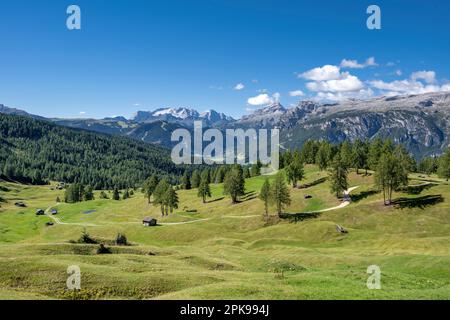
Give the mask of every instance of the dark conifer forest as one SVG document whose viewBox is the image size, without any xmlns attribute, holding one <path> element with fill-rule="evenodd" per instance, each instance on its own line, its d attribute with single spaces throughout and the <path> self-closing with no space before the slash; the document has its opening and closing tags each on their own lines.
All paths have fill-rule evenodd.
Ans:
<svg viewBox="0 0 450 320">
<path fill-rule="evenodd" d="M 45 184 L 49 181 L 61 181 L 69 183 L 78 183 L 92 186 L 96 189 L 131 188 L 140 186 L 147 177 L 153 174 L 175 180 L 183 173 L 183 168 L 175 166 L 171 161 L 169 150 L 123 137 L 113 136 L 74 129 L 59 126 L 49 122 L 25 117 L 0 114 L 0 174 L 3 179 L 25 183 L 40 184 Z"/>
</svg>

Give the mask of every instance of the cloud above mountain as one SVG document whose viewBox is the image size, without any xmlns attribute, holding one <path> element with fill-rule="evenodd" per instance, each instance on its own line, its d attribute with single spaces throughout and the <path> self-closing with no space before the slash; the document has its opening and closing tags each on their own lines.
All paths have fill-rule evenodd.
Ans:
<svg viewBox="0 0 450 320">
<path fill-rule="evenodd" d="M 257 106 L 268 105 L 274 102 L 273 101 L 273 100 L 268 94 L 264 93 L 265 94 L 260 94 L 254 97 L 249 98 L 247 101 L 248 104 L 253 106 Z"/>
<path fill-rule="evenodd" d="M 386 82 L 382 80 L 373 80 L 368 83 L 373 87 L 379 90 L 384 94 L 389 95 L 414 94 L 420 94 L 433 92 L 448 91 L 450 90 L 450 84 L 445 84 L 441 85 L 437 84 L 436 75 L 435 71 L 418 71 L 411 74 L 410 78 L 402 80 L 397 80 L 389 82 Z"/>
</svg>

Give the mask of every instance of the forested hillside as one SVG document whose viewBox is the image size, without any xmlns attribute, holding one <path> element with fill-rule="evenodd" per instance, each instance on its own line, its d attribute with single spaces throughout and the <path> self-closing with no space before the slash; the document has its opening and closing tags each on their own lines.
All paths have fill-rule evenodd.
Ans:
<svg viewBox="0 0 450 320">
<path fill-rule="evenodd" d="M 183 169 L 174 165 L 171 161 L 168 150 L 145 143 L 122 137 L 112 136 L 59 126 L 52 123 L 21 116 L 0 114 L 0 171 L 2 178 L 17 181 L 38 184 L 45 183 L 49 180 L 80 183 L 92 186 L 97 189 L 127 188 L 137 186 L 151 174 L 175 178 L 181 174 Z"/>
</svg>

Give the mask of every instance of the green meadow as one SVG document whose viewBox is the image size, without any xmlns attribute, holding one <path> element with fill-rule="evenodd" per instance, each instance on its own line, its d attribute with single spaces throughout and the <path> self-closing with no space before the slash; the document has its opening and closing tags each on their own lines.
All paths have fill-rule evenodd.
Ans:
<svg viewBox="0 0 450 320">
<path fill-rule="evenodd" d="M 64 199 L 64 191 L 55 190 L 54 186 L 30 186 L 0 181 L 0 299 L 328 299 L 450 299 L 450 184 L 433 176 L 411 175 L 408 188 L 394 195 L 396 205 L 384 206 L 381 194 L 374 189 L 372 174 L 349 174 L 350 187 L 359 187 L 352 192 L 352 202 L 345 208 L 317 213 L 321 210 L 338 206 L 342 203 L 330 192 L 329 182 L 321 178 L 328 176 L 313 166 L 306 166 L 306 178 L 299 184 L 311 184 L 307 189 L 291 189 L 292 204 L 285 210 L 293 219 L 278 219 L 272 207 L 269 221 L 263 219 L 264 207 L 257 195 L 266 177 L 246 179 L 246 194 L 238 204 L 232 205 L 229 197 L 224 196 L 222 185 L 211 185 L 212 195 L 204 205 L 197 195 L 197 190 L 178 190 L 180 206 L 172 215 L 162 218 L 158 207 L 150 205 L 139 190 L 128 200 L 100 200 L 96 191 L 96 200 L 74 204 L 56 203 L 57 197 Z M 66 289 L 67 267 L 78 265 L 82 271 L 80 292 Z M 367 267 L 375 264 L 381 268 L 381 290 L 368 290 L 366 283 L 368 278 Z M 110 249 L 111 254 L 97 254 L 98 244 L 76 244 L 83 230 Z M 113 241 L 118 233 L 125 234 L 131 245 L 117 247 Z M 58 209 L 56 216 L 35 216 L 36 209 Z M 143 227 L 142 219 L 150 216 L 158 220 L 157 227 Z M 349 233 L 344 234 L 336 232 L 336 224 L 344 227 Z M 28 207 L 20 208 L 13 204 L 22 200 Z"/>
</svg>

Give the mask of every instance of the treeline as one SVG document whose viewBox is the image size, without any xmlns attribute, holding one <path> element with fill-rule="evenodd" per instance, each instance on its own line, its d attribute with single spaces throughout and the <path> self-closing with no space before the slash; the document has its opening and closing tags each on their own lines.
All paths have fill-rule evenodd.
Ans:
<svg viewBox="0 0 450 320">
<path fill-rule="evenodd" d="M 449 165 L 450 149 L 449 147 L 441 157 L 427 157 L 418 162 L 407 151 L 402 145 L 396 145 L 390 140 L 383 140 L 378 138 L 370 141 L 355 140 L 354 142 L 346 141 L 339 145 L 333 145 L 328 142 L 308 140 L 300 150 L 283 152 L 280 157 L 280 168 L 288 167 L 297 157 L 297 162 L 308 164 L 317 164 L 321 170 L 325 170 L 332 165 L 333 159 L 339 154 L 342 163 L 348 168 L 355 168 L 358 174 L 360 170 L 376 170 L 380 157 L 385 151 L 397 148 L 399 152 L 406 157 L 408 171 L 427 174 L 437 173 L 442 178 L 449 179 Z"/>
<path fill-rule="evenodd" d="M 173 164 L 168 150 L 141 142 L 122 137 L 112 136 L 59 126 L 46 121 L 37 120 L 25 117 L 0 114 L 0 178 L 24 183 L 45 184 L 51 181 L 60 181 L 90 186 L 94 189 L 119 189 L 134 188 L 140 186 L 146 177 L 156 174 L 174 181 L 184 172 L 184 168 Z"/>
<path fill-rule="evenodd" d="M 328 170 L 331 184 L 331 190 L 339 198 L 348 188 L 348 182 L 347 178 L 349 170 L 353 168 L 358 175 L 361 170 L 365 170 L 366 175 L 369 169 L 375 172 L 375 184 L 383 193 L 385 205 L 391 204 L 393 192 L 408 184 L 408 173 L 420 171 L 430 166 L 434 169 L 424 172 L 429 174 L 437 172 L 440 177 L 448 180 L 450 176 L 450 147 L 440 158 L 426 158 L 418 165 L 415 160 L 401 144 L 396 145 L 390 140 L 376 139 L 372 141 L 365 141 L 357 140 L 353 142 L 346 141 L 339 145 L 332 145 L 328 142 L 308 141 L 301 150 L 287 151 L 281 155 L 281 168 L 285 169 L 288 180 L 296 187 L 298 182 L 304 178 L 304 163 L 318 165 L 321 170 Z"/>
</svg>

